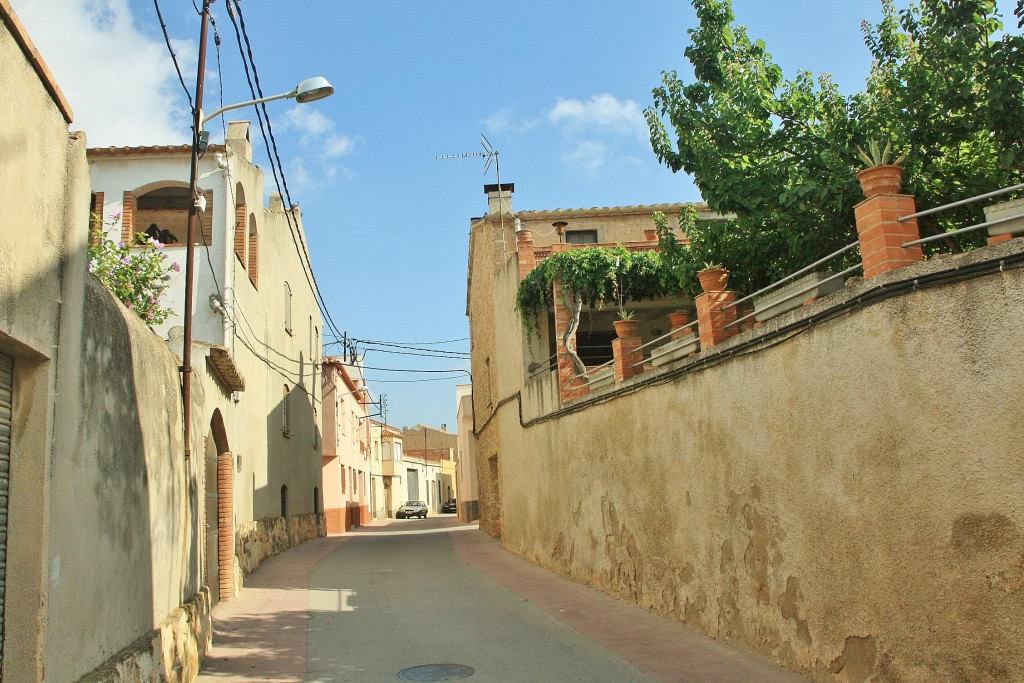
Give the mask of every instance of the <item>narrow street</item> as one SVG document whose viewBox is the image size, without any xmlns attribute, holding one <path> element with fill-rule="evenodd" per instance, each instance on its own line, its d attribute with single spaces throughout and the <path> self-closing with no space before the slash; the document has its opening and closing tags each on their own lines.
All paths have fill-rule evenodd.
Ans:
<svg viewBox="0 0 1024 683">
<path fill-rule="evenodd" d="M 249 577 L 241 595 L 214 608 L 214 645 L 197 680 L 211 682 L 235 681 L 317 682 L 418 680 L 527 681 L 804 681 L 756 656 L 700 635 L 689 628 L 567 580 L 511 555 L 474 526 L 464 526 L 452 515 L 417 520 L 398 520 L 307 543 L 268 560 Z M 462 665 L 451 669 L 407 669 L 439 664 Z"/>
</svg>

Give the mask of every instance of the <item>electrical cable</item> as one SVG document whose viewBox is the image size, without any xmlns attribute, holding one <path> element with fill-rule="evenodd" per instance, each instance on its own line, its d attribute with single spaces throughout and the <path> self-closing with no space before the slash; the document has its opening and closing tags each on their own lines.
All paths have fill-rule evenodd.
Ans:
<svg viewBox="0 0 1024 683">
<path fill-rule="evenodd" d="M 431 358 L 436 358 L 458 360 L 469 360 L 470 356 L 468 353 L 463 355 L 441 355 L 422 353 L 373 348 L 374 349 L 367 349 L 367 352 L 371 351 L 379 353 L 402 355 Z"/>
<path fill-rule="evenodd" d="M 159 23 L 165 39 L 165 42 L 180 83 L 186 94 L 191 112 L 194 117 L 195 107 L 191 93 L 186 85 L 175 53 L 171 44 L 167 28 L 161 12 L 158 0 L 153 0 Z"/>
<path fill-rule="evenodd" d="M 440 341 L 422 342 L 405 342 L 401 343 L 395 342 L 386 342 L 370 340 L 365 340 L 353 338 L 351 340 L 366 344 L 393 345 L 403 348 L 411 348 L 411 346 L 402 346 L 401 344 L 422 346 L 439 345 L 469 340 L 469 337 Z"/>
<path fill-rule="evenodd" d="M 460 376 L 450 376 L 452 377 L 433 378 L 402 380 L 390 380 L 376 379 L 372 380 L 374 384 L 381 383 L 409 383 L 430 382 L 458 380 L 463 378 Z"/>
<path fill-rule="evenodd" d="M 469 352 L 454 351 L 450 351 L 438 349 L 429 349 L 416 346 L 382 342 L 367 342 L 362 340 L 354 339 L 351 341 L 364 344 L 364 346 L 379 346 L 391 348 L 397 348 L 441 354 L 447 354 L 469 356 Z"/>
<path fill-rule="evenodd" d="M 290 195 L 276 142 L 265 103 L 256 106 L 257 115 L 276 186 L 289 207 L 285 214 L 293 243 L 304 266 L 304 274 L 317 302 L 324 320 L 332 329 L 337 337 L 341 335 L 319 290 L 308 256 L 308 252 L 301 234 L 293 223 L 293 213 L 296 209 Z M 253 99 L 261 99 L 263 95 L 256 66 L 241 7 L 238 0 L 228 0 L 227 6 L 235 31 L 238 45 L 247 79 Z M 250 77 L 250 64 L 253 72 Z M 243 37 L 246 47 L 242 46 Z"/>
</svg>

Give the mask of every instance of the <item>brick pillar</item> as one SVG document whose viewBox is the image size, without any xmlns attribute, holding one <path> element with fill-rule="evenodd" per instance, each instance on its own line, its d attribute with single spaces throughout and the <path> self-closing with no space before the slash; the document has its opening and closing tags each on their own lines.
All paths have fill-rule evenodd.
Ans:
<svg viewBox="0 0 1024 683">
<path fill-rule="evenodd" d="M 576 376 L 577 370 L 566 348 L 564 341 L 565 334 L 569 328 L 571 316 L 570 311 L 564 306 L 561 282 L 556 280 L 553 285 L 554 317 L 559 386 L 561 402 L 564 402 L 589 393 L 589 388 L 586 378 Z"/>
<path fill-rule="evenodd" d="M 217 470 L 217 485 L 218 495 L 217 502 L 218 546 L 219 590 L 221 599 L 228 599 L 234 596 L 234 541 L 233 488 L 233 456 L 229 451 L 218 455 Z"/>
<path fill-rule="evenodd" d="M 618 324 L 615 331 L 623 335 L 613 340 L 612 345 L 614 364 L 614 376 L 617 383 L 643 372 L 643 352 L 639 349 L 642 345 L 642 339 L 636 332 L 636 325 L 632 325 L 629 330 L 621 330 Z"/>
<path fill-rule="evenodd" d="M 520 280 L 524 279 L 535 267 L 535 261 L 532 230 L 524 228 L 517 233 L 517 251 Z"/>
<path fill-rule="evenodd" d="M 901 194 L 879 194 L 866 199 L 855 207 L 855 213 L 865 279 L 924 260 L 920 244 L 904 249 L 901 244 L 921 238 L 916 219 L 898 223 L 897 217 L 916 213 L 914 196 Z"/>
<path fill-rule="evenodd" d="M 134 193 L 130 191 L 126 191 L 123 195 L 122 216 L 121 215 L 122 226 L 121 241 L 125 242 L 130 244 L 134 239 L 135 235 L 135 214 L 137 210 L 137 199 Z"/>
<path fill-rule="evenodd" d="M 737 311 L 735 305 L 727 309 L 722 308 L 737 299 L 735 292 L 729 291 L 712 291 L 702 293 L 695 298 L 698 318 L 698 331 L 701 348 L 706 349 L 724 341 L 738 332 L 738 326 L 725 327 L 737 319 Z"/>
</svg>

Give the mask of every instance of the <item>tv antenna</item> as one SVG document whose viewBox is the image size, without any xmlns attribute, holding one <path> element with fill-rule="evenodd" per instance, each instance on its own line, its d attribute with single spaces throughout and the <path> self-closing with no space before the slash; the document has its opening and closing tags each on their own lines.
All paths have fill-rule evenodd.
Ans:
<svg viewBox="0 0 1024 683">
<path fill-rule="evenodd" d="M 434 157 L 438 159 L 485 158 L 483 170 L 483 175 L 486 175 L 492 163 L 495 167 L 498 187 L 499 207 L 499 218 L 501 225 L 503 259 L 507 260 L 504 223 L 504 208 L 514 215 L 504 198 L 504 191 L 502 186 L 500 172 L 499 153 L 491 144 L 482 132 L 479 139 L 484 152 L 472 152 L 460 154 L 441 155 Z"/>
</svg>

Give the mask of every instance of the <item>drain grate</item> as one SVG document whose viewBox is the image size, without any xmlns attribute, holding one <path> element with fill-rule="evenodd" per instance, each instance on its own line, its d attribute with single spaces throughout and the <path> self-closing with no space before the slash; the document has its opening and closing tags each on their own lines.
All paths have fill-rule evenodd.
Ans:
<svg viewBox="0 0 1024 683">
<path fill-rule="evenodd" d="M 414 666 L 401 670 L 398 674 L 400 679 L 413 681 L 446 681 L 462 679 L 473 675 L 475 671 L 472 667 L 458 664 L 443 663 L 441 664 L 434 664 Z"/>
</svg>

